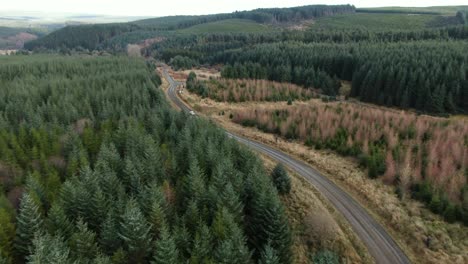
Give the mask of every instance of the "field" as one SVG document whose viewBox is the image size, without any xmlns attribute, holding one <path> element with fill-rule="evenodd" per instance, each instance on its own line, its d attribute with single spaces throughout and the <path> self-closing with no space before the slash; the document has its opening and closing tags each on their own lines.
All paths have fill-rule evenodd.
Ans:
<svg viewBox="0 0 468 264">
<path fill-rule="evenodd" d="M 184 33 L 196 34 L 205 33 L 233 33 L 237 32 L 250 33 L 266 32 L 271 31 L 270 27 L 266 25 L 259 24 L 252 20 L 242 19 L 228 19 L 224 20 L 196 25 L 185 29 L 179 30 L 179 32 Z"/>
<path fill-rule="evenodd" d="M 441 16 L 435 15 L 394 14 L 382 14 L 360 13 L 353 14 L 340 15 L 329 17 L 325 17 L 317 19 L 316 23 L 311 26 L 311 29 L 351 29 L 374 30 L 414 30 L 423 29 L 427 27 L 429 23 L 436 20 L 436 19 Z"/>
</svg>

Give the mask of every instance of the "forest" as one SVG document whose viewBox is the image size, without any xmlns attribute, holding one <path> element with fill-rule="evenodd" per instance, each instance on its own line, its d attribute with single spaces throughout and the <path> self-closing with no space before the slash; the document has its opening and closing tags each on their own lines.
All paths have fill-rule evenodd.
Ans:
<svg viewBox="0 0 468 264">
<path fill-rule="evenodd" d="M 405 108 L 412 108 L 425 112 L 440 114 L 445 113 L 468 113 L 468 67 L 466 63 L 468 51 L 466 42 L 460 41 L 421 41 L 415 42 L 382 44 L 378 43 L 324 44 L 306 44 L 291 42 L 272 44 L 259 45 L 254 48 L 221 53 L 214 61 L 227 63 L 222 75 L 229 78 L 253 78 L 268 79 L 283 82 L 290 82 L 304 86 L 318 88 L 328 95 L 336 95 L 340 86 L 338 79 L 352 81 L 351 96 L 357 97 L 363 101 L 384 105 Z"/>
<path fill-rule="evenodd" d="M 273 263 L 292 263 L 291 229 L 278 193 L 286 193 L 285 185 L 277 185 L 267 176 L 261 161 L 252 153 L 227 136 L 210 122 L 172 111 L 158 87 L 162 81 L 154 74 L 154 65 L 141 60 L 119 57 L 64 56 L 53 55 L 18 56 L 0 57 L 0 233 L 0 263 Z"/>
</svg>

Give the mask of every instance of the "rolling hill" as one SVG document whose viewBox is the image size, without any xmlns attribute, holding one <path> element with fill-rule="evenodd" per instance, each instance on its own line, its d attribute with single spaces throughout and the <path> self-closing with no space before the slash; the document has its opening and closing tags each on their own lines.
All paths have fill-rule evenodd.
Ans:
<svg viewBox="0 0 468 264">
<path fill-rule="evenodd" d="M 179 32 L 184 33 L 190 33 L 194 34 L 203 33 L 222 33 L 231 32 L 231 33 L 235 32 L 248 33 L 267 32 L 273 30 L 267 25 L 258 23 L 252 20 L 244 19 L 229 19 L 213 22 L 196 25 L 185 29 L 179 30 Z"/>
</svg>

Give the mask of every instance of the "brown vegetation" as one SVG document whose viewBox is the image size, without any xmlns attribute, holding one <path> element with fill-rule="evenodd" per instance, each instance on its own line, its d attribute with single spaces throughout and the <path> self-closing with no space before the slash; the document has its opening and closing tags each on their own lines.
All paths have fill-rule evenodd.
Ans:
<svg viewBox="0 0 468 264">
<path fill-rule="evenodd" d="M 232 102 L 261 101 L 276 101 L 299 100 L 307 100 L 317 95 L 314 91 L 289 83 L 282 83 L 264 80 L 230 79 L 220 79 L 218 80 L 212 80 L 206 83 L 208 90 L 208 97 L 217 101 Z"/>
<path fill-rule="evenodd" d="M 399 183 L 403 190 L 407 190 L 410 184 L 426 180 L 439 189 L 443 189 L 451 201 L 460 202 L 461 191 L 467 180 L 465 172 L 468 167 L 468 150 L 467 146 L 468 132 L 468 122 L 459 120 L 455 121 L 425 116 L 420 116 L 402 111 L 398 113 L 345 103 L 334 103 L 328 104 L 318 103 L 310 106 L 295 106 L 277 110 L 268 110 L 256 109 L 255 111 L 239 110 L 234 115 L 233 121 L 237 123 L 256 126 L 265 131 L 278 133 L 283 136 L 317 144 L 325 144 L 333 140 L 338 140 L 337 135 L 341 132 L 345 137 L 347 149 L 357 148 L 359 152 L 369 155 L 371 151 L 368 145 L 375 146 L 380 144 L 385 151 L 385 169 L 384 180 L 389 183 Z"/>
</svg>

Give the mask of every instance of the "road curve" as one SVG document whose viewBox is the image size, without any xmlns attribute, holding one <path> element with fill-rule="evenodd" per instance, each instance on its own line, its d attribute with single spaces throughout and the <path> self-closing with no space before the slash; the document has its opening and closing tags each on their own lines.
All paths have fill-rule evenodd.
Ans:
<svg viewBox="0 0 468 264">
<path fill-rule="evenodd" d="M 317 188 L 324 197 L 328 199 L 333 206 L 347 219 L 354 230 L 367 247 L 369 252 L 375 260 L 376 263 L 388 264 L 405 263 L 411 263 L 409 259 L 393 239 L 380 224 L 376 222 L 370 214 L 355 200 L 350 195 L 309 165 L 288 155 L 283 152 L 258 142 L 247 139 L 229 132 L 226 132 L 229 137 L 235 139 L 241 143 L 246 145 L 256 151 L 266 155 L 277 161 L 282 163 L 290 168 L 306 179 Z M 189 112 L 192 110 L 178 98 L 176 90 L 178 84 L 168 73 L 165 67 L 162 72 L 170 85 L 167 93 L 170 99 L 183 111 Z"/>
</svg>

